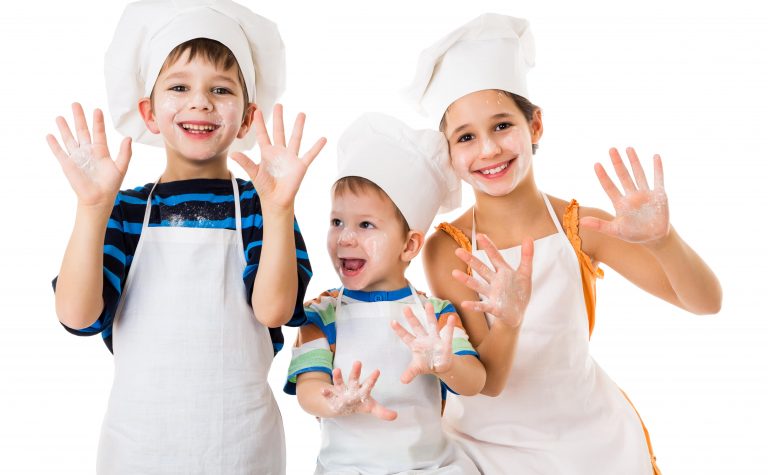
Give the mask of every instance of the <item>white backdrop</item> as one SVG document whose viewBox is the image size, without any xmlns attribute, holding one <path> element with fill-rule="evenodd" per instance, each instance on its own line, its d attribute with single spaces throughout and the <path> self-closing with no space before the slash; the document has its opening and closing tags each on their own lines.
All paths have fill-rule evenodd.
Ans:
<svg viewBox="0 0 768 475">
<path fill-rule="evenodd" d="M 287 116 L 307 111 L 307 143 L 322 134 L 330 141 L 311 169 L 298 196 L 296 208 L 315 271 L 307 296 L 338 284 L 325 252 L 329 187 L 335 165 L 336 137 L 360 112 L 371 110 L 394 114 L 416 126 L 428 125 L 402 102 L 397 92 L 410 82 L 418 52 L 444 34 L 481 13 L 491 11 L 529 18 L 537 43 L 537 64 L 529 78 L 532 100 L 544 109 L 545 133 L 534 162 L 539 186 L 549 194 L 612 210 L 591 170 L 594 161 L 608 162 L 607 148 L 634 145 L 649 168 L 652 153 L 662 154 L 674 226 L 717 272 L 725 292 L 723 310 L 715 317 L 695 317 L 644 294 L 609 269 L 599 287 L 597 326 L 591 343 L 594 356 L 631 397 L 647 424 L 664 474 L 768 474 L 763 452 L 766 446 L 768 372 L 765 233 L 766 169 L 768 18 L 745 0 L 697 3 L 694 9 L 677 8 L 672 0 L 635 2 L 632 7 L 618 7 L 619 2 L 526 2 L 502 1 L 320 2 L 244 2 L 279 24 L 287 48 L 289 85 L 283 100 Z M 0 12 L 3 72 L 0 77 L 3 160 L 0 200 L 3 218 L 0 252 L 0 474 L 93 474 L 98 434 L 112 379 L 112 358 L 98 337 L 80 339 L 65 332 L 56 321 L 50 282 L 56 274 L 74 220 L 75 198 L 44 140 L 58 114 L 69 116 L 69 104 L 77 99 L 88 109 L 107 106 L 102 71 L 104 53 L 124 4 L 119 2 L 74 0 L 18 2 Z M 311 473 L 318 446 L 317 423 L 281 391 L 290 351 L 282 351 L 273 363 L 271 379 L 286 425 L 289 474 Z M 152 181 L 163 169 L 164 155 L 158 150 L 136 145 L 124 188 Z M 408 270 L 416 287 L 427 289 L 419 261 Z M 120 137 L 110 130 L 110 143 L 116 148 Z M 288 343 L 296 332 L 285 330 Z M 472 202 L 466 189 L 464 206 Z"/>
</svg>

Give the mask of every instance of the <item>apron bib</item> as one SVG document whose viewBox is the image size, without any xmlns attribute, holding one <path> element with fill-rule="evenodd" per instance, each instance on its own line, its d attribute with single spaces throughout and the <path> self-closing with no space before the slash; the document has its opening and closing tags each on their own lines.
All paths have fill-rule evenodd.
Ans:
<svg viewBox="0 0 768 475">
<path fill-rule="evenodd" d="M 469 475 L 478 473 L 473 464 L 446 436 L 441 426 L 441 400 L 439 379 L 430 375 L 420 375 L 407 385 L 400 383 L 400 377 L 411 361 L 411 352 L 390 327 L 390 322 L 395 319 L 409 329 L 402 310 L 409 305 L 422 324 L 426 325 L 426 315 L 414 289 L 411 287 L 413 303 L 391 302 L 366 302 L 341 305 L 343 290 L 339 293 L 336 305 L 336 348 L 333 368 L 339 367 L 346 378 L 354 361 L 361 360 L 364 376 L 377 368 L 382 372 L 371 394 L 381 404 L 398 412 L 398 417 L 393 421 L 382 421 L 369 414 L 356 414 L 330 419 L 321 419 L 321 448 L 316 474 L 412 474 Z"/>
<path fill-rule="evenodd" d="M 485 474 L 598 475 L 653 475 L 648 447 L 639 418 L 621 391 L 589 355 L 589 328 L 577 258 L 545 194 L 544 201 L 558 232 L 535 241 L 531 298 L 522 324 L 513 368 L 506 386 L 498 397 L 479 396 L 459 398 L 449 395 L 444 418 L 446 427 Z M 520 246 L 500 251 L 509 265 L 518 266 L 520 261 Z M 473 254 L 492 268 L 486 254 L 476 249 L 474 223 L 471 237 Z M 494 317 L 486 315 L 490 325 Z"/>
<path fill-rule="evenodd" d="M 267 328 L 257 322 L 245 296 L 242 273 L 246 265 L 242 240 L 240 201 L 237 183 L 233 177 L 236 230 L 176 227 L 149 227 L 152 191 L 148 198 L 141 235 L 113 325 L 114 381 L 100 437 L 97 466 L 98 474 L 283 474 L 285 470 L 284 434 L 280 414 L 266 378 L 274 354 Z"/>
</svg>

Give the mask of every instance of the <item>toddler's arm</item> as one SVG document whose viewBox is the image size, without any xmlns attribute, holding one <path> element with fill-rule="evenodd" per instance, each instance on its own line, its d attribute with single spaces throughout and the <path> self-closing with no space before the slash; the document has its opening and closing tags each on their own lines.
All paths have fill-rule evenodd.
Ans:
<svg viewBox="0 0 768 475">
<path fill-rule="evenodd" d="M 130 160 L 131 154 L 130 137 L 123 140 L 117 159 L 113 161 L 108 150 L 102 112 L 96 108 L 93 117 L 93 141 L 82 108 L 76 102 L 72 107 L 77 138 L 75 139 L 65 119 L 58 116 L 57 123 L 66 152 L 53 135 L 47 135 L 47 141 L 77 196 L 77 209 L 75 223 L 63 260 L 56 286 L 55 298 L 57 315 L 61 323 L 72 329 L 86 328 L 94 323 L 101 313 L 104 305 L 102 297 L 103 278 L 103 251 L 105 231 L 115 200 Z"/>
</svg>

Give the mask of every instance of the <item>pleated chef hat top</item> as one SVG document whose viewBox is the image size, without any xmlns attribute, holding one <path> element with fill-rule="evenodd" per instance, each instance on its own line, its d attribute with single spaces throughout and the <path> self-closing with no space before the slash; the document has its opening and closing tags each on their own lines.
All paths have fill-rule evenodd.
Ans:
<svg viewBox="0 0 768 475">
<path fill-rule="evenodd" d="M 408 99 L 415 103 L 420 112 L 437 121 L 441 119 L 449 105 L 458 99 L 473 92 L 489 89 L 503 90 L 528 98 L 526 75 L 529 69 L 534 66 L 535 54 L 534 40 L 527 20 L 499 14 L 486 13 L 455 30 L 422 52 L 418 60 L 416 76 L 406 92 Z"/>
<path fill-rule="evenodd" d="M 447 212 L 459 206 L 461 199 L 460 181 L 451 169 L 447 142 L 444 135 L 434 130 L 414 130 L 394 117 L 377 113 L 366 113 L 353 122 L 342 135 L 339 141 L 337 158 L 338 170 L 337 179 L 350 176 L 356 176 L 368 179 L 380 187 L 396 205 L 412 229 L 426 233 L 438 212 Z"/>
<path fill-rule="evenodd" d="M 110 115 L 117 130 L 139 142 L 163 147 L 163 137 L 148 131 L 138 111 L 139 98 L 150 96 L 160 70 L 168 55 L 176 46 L 195 38 L 208 38 L 222 43 L 233 53 L 243 74 L 250 103 L 255 102 L 267 119 L 278 97 L 285 90 L 285 54 L 283 42 L 275 23 L 230 0 L 141 0 L 128 5 L 123 13 L 105 57 L 105 74 Z M 255 144 L 255 132 L 252 128 L 247 136 L 234 142 L 231 150 L 247 150 Z"/>
</svg>

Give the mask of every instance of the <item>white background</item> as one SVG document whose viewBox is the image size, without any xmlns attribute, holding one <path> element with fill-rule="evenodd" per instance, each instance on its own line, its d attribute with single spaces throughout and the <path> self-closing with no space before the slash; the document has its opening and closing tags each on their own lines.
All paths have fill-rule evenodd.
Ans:
<svg viewBox="0 0 768 475">
<path fill-rule="evenodd" d="M 672 0 L 635 2 L 631 7 L 617 6 L 620 2 L 411 1 L 407 2 L 248 2 L 249 6 L 278 23 L 287 48 L 289 89 L 283 98 L 287 116 L 302 110 L 308 112 L 307 141 L 324 134 L 330 141 L 311 169 L 298 196 L 296 208 L 315 271 L 307 296 L 338 284 L 325 252 L 329 187 L 335 165 L 336 139 L 349 122 L 366 109 L 391 113 L 419 128 L 428 125 L 402 102 L 397 92 L 411 81 L 418 52 L 449 31 L 486 10 L 529 18 L 537 41 L 537 65 L 529 77 L 531 98 L 543 108 L 545 133 L 534 162 L 539 187 L 553 195 L 612 210 L 591 170 L 594 161 L 608 162 L 607 148 L 634 145 L 649 168 L 653 152 L 663 156 L 674 227 L 714 268 L 724 288 L 724 307 L 718 316 L 696 317 L 646 295 L 608 269 L 599 289 L 597 324 L 592 341 L 592 354 L 632 398 L 649 429 L 664 474 L 768 474 L 763 454 L 766 446 L 768 371 L 766 285 L 765 217 L 768 44 L 768 18 L 748 1 L 698 2 L 693 9 L 678 8 Z M 88 110 L 107 106 L 102 71 L 104 53 L 123 7 L 123 2 L 73 0 L 7 3 L 0 14 L 2 57 L 0 117 L 2 135 L 0 285 L 0 474 L 93 474 L 98 434 L 112 380 L 112 358 L 98 337 L 80 339 L 65 332 L 56 321 L 50 282 L 56 274 L 74 218 L 75 198 L 44 140 L 58 114 L 70 117 L 69 103 L 80 100 Z M 317 422 L 281 391 L 290 353 L 283 350 L 273 363 L 271 380 L 285 420 L 289 473 L 311 473 L 318 445 Z M 164 156 L 160 150 L 137 145 L 124 188 L 152 181 L 163 170 Z M 408 270 L 416 287 L 426 288 L 420 261 Z M 120 137 L 110 130 L 111 145 L 116 148 Z M 285 330 L 288 343 L 296 333 Z M 472 202 L 465 192 L 464 207 Z"/>
</svg>

